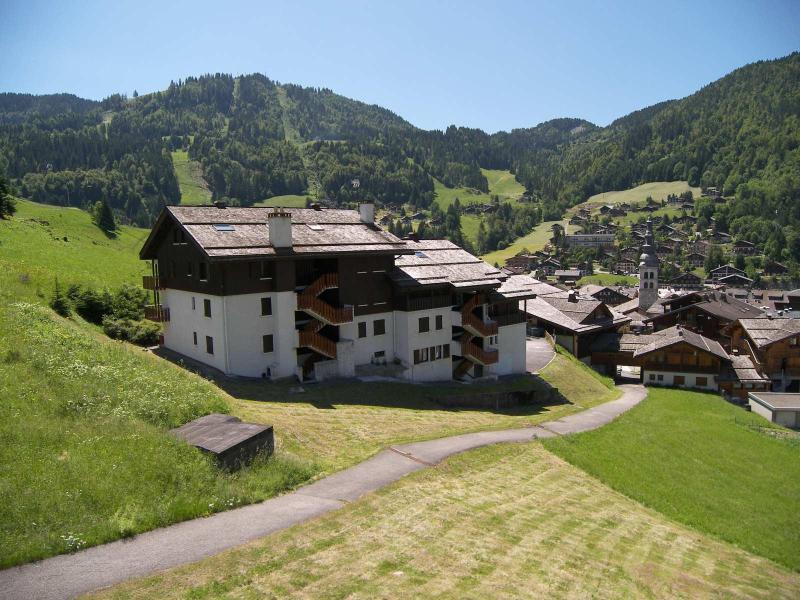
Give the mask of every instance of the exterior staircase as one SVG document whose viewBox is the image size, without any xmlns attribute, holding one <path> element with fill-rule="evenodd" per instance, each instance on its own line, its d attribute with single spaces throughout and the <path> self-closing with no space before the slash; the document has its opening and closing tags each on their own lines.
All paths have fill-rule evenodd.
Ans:
<svg viewBox="0 0 800 600">
<path fill-rule="evenodd" d="M 485 350 L 473 342 L 474 336 L 470 334 L 465 334 L 461 341 L 462 356 L 476 363 L 486 366 L 498 363 L 498 354 L 497 350 Z"/>
<path fill-rule="evenodd" d="M 466 375 L 469 370 L 473 365 L 471 361 L 466 359 L 462 359 L 457 365 L 453 371 L 453 380 L 459 380 Z"/>
<path fill-rule="evenodd" d="M 338 273 L 329 273 L 321 276 L 298 295 L 298 309 L 329 325 L 338 325 L 353 322 L 353 307 L 335 307 L 320 299 L 319 295 L 327 290 L 339 287 Z"/>
<path fill-rule="evenodd" d="M 461 310 L 462 318 L 462 327 L 474 336 L 483 337 L 487 337 L 497 335 L 498 331 L 498 323 L 494 321 L 485 322 L 476 316 L 473 311 L 484 302 L 483 296 L 477 293 L 467 301 L 463 306 Z"/>
</svg>

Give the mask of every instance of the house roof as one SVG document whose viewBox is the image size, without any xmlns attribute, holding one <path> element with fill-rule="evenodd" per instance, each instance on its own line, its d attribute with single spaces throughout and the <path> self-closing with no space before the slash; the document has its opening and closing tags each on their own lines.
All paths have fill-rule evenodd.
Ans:
<svg viewBox="0 0 800 600">
<path fill-rule="evenodd" d="M 557 277 L 563 277 L 580 278 L 580 271 L 576 269 L 569 269 L 565 270 L 556 270 L 553 274 Z"/>
<path fill-rule="evenodd" d="M 561 289 L 536 279 L 527 275 L 512 275 L 505 280 L 497 291 L 507 298 L 531 298 L 538 296 L 563 293 Z"/>
<path fill-rule="evenodd" d="M 742 319 L 738 319 L 747 335 L 753 342 L 757 348 L 763 348 L 782 340 L 795 336 L 800 335 L 800 319 L 784 318 L 777 318 L 777 319 L 761 317 L 762 318 Z"/>
<path fill-rule="evenodd" d="M 580 334 L 598 331 L 612 326 L 616 327 L 630 321 L 630 319 L 605 306 L 603 302 L 592 298 L 578 297 L 571 301 L 569 296 L 575 292 L 562 292 L 537 297 L 524 303 L 520 303 L 519 308 L 530 315 L 567 330 Z M 590 318 L 599 306 L 605 307 L 600 318 Z"/>
<path fill-rule="evenodd" d="M 476 257 L 447 240 L 405 240 L 404 244 L 411 252 L 396 258 L 391 278 L 398 286 L 407 288 L 426 286 L 449 286 L 457 288 L 471 288 L 478 287 L 499 288 L 507 277 L 501 271 Z"/>
<path fill-rule="evenodd" d="M 659 335 L 642 337 L 653 337 L 657 338 L 652 341 L 648 344 L 635 349 L 633 355 L 635 357 L 646 355 L 680 343 L 686 343 L 700 350 L 714 355 L 729 362 L 730 358 L 718 341 L 712 340 L 692 331 L 675 326 L 661 331 Z"/>
<path fill-rule="evenodd" d="M 337 209 L 282 209 L 291 215 L 292 248 L 276 250 L 270 243 L 268 215 L 276 209 L 264 207 L 168 206 L 161 213 L 140 253 L 142 259 L 154 258 L 156 244 L 163 232 L 168 221 L 173 220 L 182 228 L 200 249 L 212 259 L 267 256 L 294 254 L 317 254 L 374 252 L 385 253 L 409 253 L 403 241 L 375 225 L 362 222 L 358 211 Z M 220 225 L 230 226 L 221 230 Z"/>
<path fill-rule="evenodd" d="M 170 430 L 173 434 L 191 445 L 198 447 L 215 454 L 221 454 L 259 435 L 265 431 L 272 428 L 272 426 L 241 422 L 239 418 L 229 415 L 214 413 L 199 418 L 189 422 L 180 427 Z"/>
<path fill-rule="evenodd" d="M 732 294 L 716 290 L 715 291 L 697 292 L 685 295 L 686 298 L 697 297 L 700 301 L 669 311 L 664 311 L 662 315 L 653 316 L 649 320 L 695 308 L 720 319 L 731 321 L 740 320 L 744 318 L 757 318 L 763 316 L 761 310 L 737 298 Z M 674 298 L 662 300 L 675 302 Z"/>
<path fill-rule="evenodd" d="M 750 392 L 748 398 L 772 410 L 785 410 L 800 411 L 800 394 L 796 393 Z"/>
<path fill-rule="evenodd" d="M 749 356 L 745 355 L 731 355 L 731 364 L 722 369 L 719 376 L 719 381 L 737 381 L 760 382 L 770 382 L 769 378 L 765 377 L 760 374 Z"/>
</svg>

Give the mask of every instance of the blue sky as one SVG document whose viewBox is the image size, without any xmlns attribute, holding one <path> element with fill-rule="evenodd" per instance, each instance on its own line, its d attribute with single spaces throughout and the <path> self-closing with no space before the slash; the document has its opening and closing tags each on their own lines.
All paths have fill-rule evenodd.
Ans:
<svg viewBox="0 0 800 600">
<path fill-rule="evenodd" d="M 452 123 L 493 131 L 533 125 L 556 116 L 582 117 L 603 125 L 629 112 L 666 99 L 681 97 L 749 62 L 783 56 L 800 48 L 800 1 L 640 2 L 403 2 L 263 2 L 95 1 L 55 2 L 0 0 L 0 91 L 38 93 L 69 92 L 96 100 L 115 92 L 142 93 L 165 88 L 171 80 L 207 72 L 262 73 L 279 81 L 329 88 L 349 97 L 385 106 L 421 128 L 443 128 Z"/>
</svg>

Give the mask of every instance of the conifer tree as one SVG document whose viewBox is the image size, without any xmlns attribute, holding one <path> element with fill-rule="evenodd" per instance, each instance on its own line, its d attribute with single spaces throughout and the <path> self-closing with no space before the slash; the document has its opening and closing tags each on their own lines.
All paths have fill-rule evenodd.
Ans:
<svg viewBox="0 0 800 600">
<path fill-rule="evenodd" d="M 16 211 L 16 203 L 13 197 L 11 196 L 9 187 L 7 181 L 4 176 L 0 173 L 0 218 L 10 218 Z"/>
<path fill-rule="evenodd" d="M 94 217 L 94 222 L 100 229 L 109 234 L 116 231 L 117 227 L 112 210 L 105 199 L 102 199 L 95 204 Z"/>
</svg>

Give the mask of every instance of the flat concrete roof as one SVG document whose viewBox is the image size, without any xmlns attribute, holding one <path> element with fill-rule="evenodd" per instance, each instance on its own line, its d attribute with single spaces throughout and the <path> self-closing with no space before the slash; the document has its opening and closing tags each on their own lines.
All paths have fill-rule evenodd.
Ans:
<svg viewBox="0 0 800 600">
<path fill-rule="evenodd" d="M 772 410 L 783 410 L 800 412 L 800 393 L 790 393 L 762 392 L 754 393 L 752 392 L 748 394 L 750 399 Z"/>
<path fill-rule="evenodd" d="M 241 422 L 237 417 L 215 413 L 194 420 L 172 431 L 172 433 L 190 444 L 216 454 L 220 454 L 260 434 L 272 426 Z"/>
</svg>

